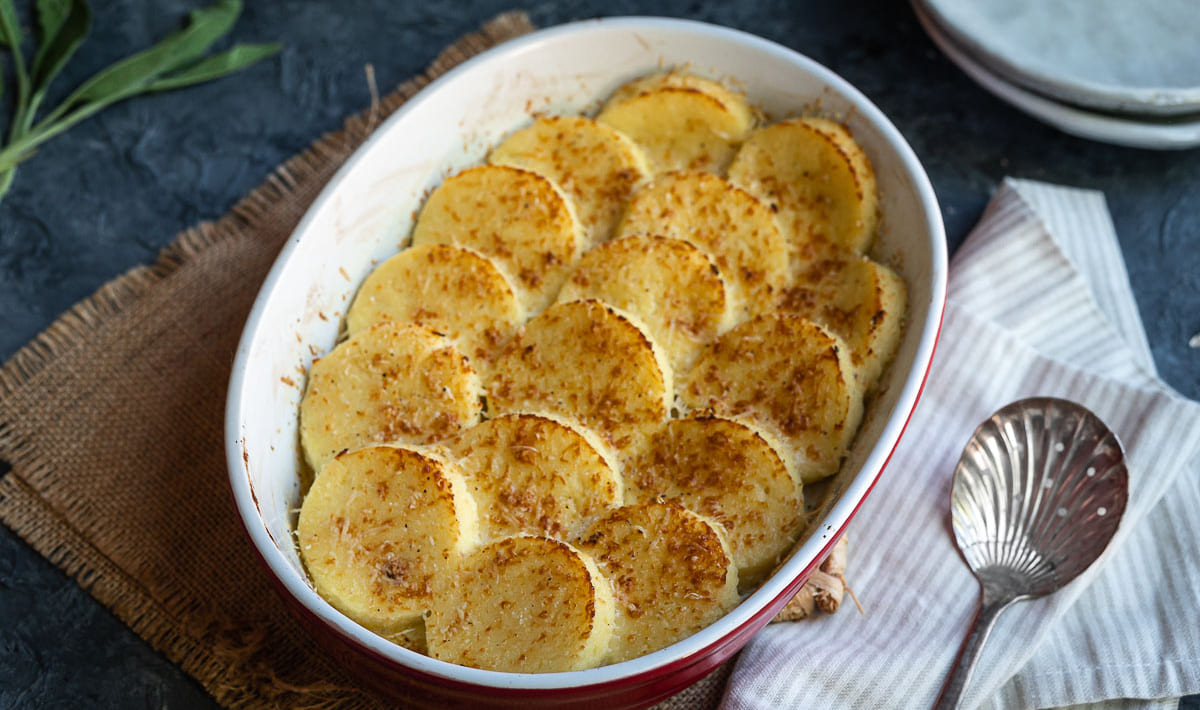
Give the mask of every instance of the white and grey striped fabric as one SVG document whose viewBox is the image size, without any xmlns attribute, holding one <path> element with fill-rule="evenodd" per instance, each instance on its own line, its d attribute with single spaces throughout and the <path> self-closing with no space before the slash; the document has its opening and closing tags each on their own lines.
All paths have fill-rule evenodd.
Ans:
<svg viewBox="0 0 1200 710">
<path fill-rule="evenodd" d="M 1054 596 L 1016 604 L 1001 616 L 966 695 L 967 707 L 1027 709 L 1083 705 L 1107 708 L 1175 708 L 1177 696 L 1200 692 L 1200 481 L 1200 405 L 1177 396 L 1157 378 L 1104 199 L 1097 193 L 1010 179 L 1000 189 L 952 264 L 949 299 L 939 347 L 924 395 L 891 462 L 852 525 L 848 576 L 866 615 L 847 605 L 837 614 L 797 623 L 769 625 L 743 652 L 732 675 L 721 707 L 726 710 L 797 708 L 927 708 L 933 705 L 976 610 L 979 587 L 955 548 L 949 524 L 948 499 L 954 465 L 973 429 L 999 407 L 1023 396 L 1050 395 L 1076 400 L 1093 410 L 1117 433 L 1126 448 L 1131 476 L 1131 497 L 1116 540 L 1098 563 Z"/>
</svg>

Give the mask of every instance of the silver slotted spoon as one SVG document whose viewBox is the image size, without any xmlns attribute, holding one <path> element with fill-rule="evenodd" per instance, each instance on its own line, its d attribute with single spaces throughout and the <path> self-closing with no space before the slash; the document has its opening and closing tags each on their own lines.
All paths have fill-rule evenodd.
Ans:
<svg viewBox="0 0 1200 710">
<path fill-rule="evenodd" d="M 1122 446 L 1107 426 L 1085 407 L 1065 400 L 1043 397 L 1020 400 L 1001 408 L 974 432 L 955 470 L 951 502 L 952 523 L 958 547 L 980 583 L 982 595 L 979 611 L 937 704 L 938 709 L 957 708 L 977 663 L 980 651 L 1000 612 L 1014 601 L 1048 595 L 1071 581 L 1101 555 L 1117 529 L 1127 501 L 1128 477 Z"/>
</svg>

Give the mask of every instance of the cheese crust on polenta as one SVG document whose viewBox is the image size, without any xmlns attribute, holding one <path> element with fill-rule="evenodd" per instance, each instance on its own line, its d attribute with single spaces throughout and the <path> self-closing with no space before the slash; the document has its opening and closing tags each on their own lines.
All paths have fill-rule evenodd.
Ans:
<svg viewBox="0 0 1200 710">
<path fill-rule="evenodd" d="M 902 339 L 908 295 L 902 274 L 868 255 L 879 224 L 879 197 L 869 156 L 840 122 L 810 116 L 769 123 L 744 94 L 713 78 L 671 70 L 635 79 L 613 91 L 595 116 L 535 115 L 492 148 L 487 163 L 448 176 L 414 212 L 411 246 L 381 263 L 362 283 L 346 317 L 346 339 L 311 365 L 300 405 L 300 444 L 315 478 L 301 505 L 296 539 L 313 587 L 349 618 L 399 645 L 443 661 L 497 671 L 535 673 L 579 670 L 635 658 L 678 642 L 714 622 L 752 592 L 806 535 L 805 485 L 841 471 L 869 403 Z"/>
</svg>

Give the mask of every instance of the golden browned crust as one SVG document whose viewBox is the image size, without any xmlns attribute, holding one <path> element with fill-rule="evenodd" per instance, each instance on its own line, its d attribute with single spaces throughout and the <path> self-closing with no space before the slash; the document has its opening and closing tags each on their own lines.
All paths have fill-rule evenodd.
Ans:
<svg viewBox="0 0 1200 710">
<path fill-rule="evenodd" d="M 496 413 L 519 411 L 545 411 L 576 420 L 597 432 L 606 443 L 620 450 L 632 445 L 643 424 L 665 420 L 669 411 L 673 381 L 669 362 L 645 332 L 625 315 L 594 299 L 555 304 L 525 326 L 497 357 L 486 386 L 489 405 Z"/>
<path fill-rule="evenodd" d="M 474 360 L 483 361 L 503 342 L 508 339 L 523 318 L 523 310 L 510 283 L 490 259 L 471 249 L 443 244 L 425 244 L 411 247 L 384 262 L 370 274 L 360 289 L 347 315 L 347 327 L 351 335 L 377 323 L 386 322 L 414 323 L 444 334 L 454 342 L 459 350 Z"/>
<path fill-rule="evenodd" d="M 769 443 L 768 435 L 747 423 L 704 414 L 691 418 L 669 420 L 650 434 L 638 452 L 624 463 L 626 503 L 651 500 L 663 495 L 720 524 L 725 531 L 743 590 L 757 583 L 792 545 L 801 526 L 803 505 L 801 486 L 788 469 L 781 454 Z"/>
<path fill-rule="evenodd" d="M 587 521 L 604 514 L 622 503 L 623 485 L 601 444 L 585 430 L 553 416 L 527 413 L 518 413 L 500 416 L 481 423 L 442 444 L 448 456 L 462 468 L 468 487 L 479 508 L 480 535 L 483 542 L 518 534 L 547 535 L 564 539 Z"/>
<path fill-rule="evenodd" d="M 722 173 L 731 162 L 739 146 L 753 127 L 753 115 L 745 106 L 745 102 L 728 91 L 720 97 L 700 86 L 664 83 L 655 87 L 643 89 L 626 97 L 614 97 L 604 107 L 596 119 L 630 136 L 645 151 L 652 174 L 674 170 L 701 170 Z"/>
<path fill-rule="evenodd" d="M 413 232 L 413 244 L 442 243 L 469 247 L 491 258 L 513 283 L 524 308 L 536 313 L 551 302 L 582 249 L 583 232 L 567 199 L 553 182 L 537 172 L 501 165 L 485 165 L 468 169 L 449 178 L 432 193 L 423 208 Z"/>
<path fill-rule="evenodd" d="M 600 664 L 612 633 L 614 611 L 611 588 L 590 557 L 566 543 L 547 537 L 508 537 L 492 543 L 463 558 L 454 574 L 438 578 L 434 599 L 425 625 L 430 656 L 454 663 L 491 670 L 521 672 L 551 672 L 577 670 Z"/>
<path fill-rule="evenodd" d="M 439 457 L 404 447 L 372 446 L 341 454 L 322 469 L 302 503 L 297 529 L 299 551 L 317 591 L 337 608 L 370 629 L 385 634 L 407 634 L 431 603 L 434 577 L 447 573 L 449 564 L 475 540 L 475 507 L 456 468 Z"/>
<path fill-rule="evenodd" d="M 844 343 L 820 326 L 796 315 L 763 315 L 739 325 L 708 346 L 694 368 L 685 376 L 679 396 L 692 410 L 709 410 L 727 417 L 747 417 L 778 436 L 788 449 L 805 482 L 835 473 L 862 417 L 862 394 Z"/>
<path fill-rule="evenodd" d="M 871 162 L 842 125 L 820 119 L 794 119 L 751 133 L 759 117 L 741 95 L 711 80 L 670 71 L 638 79 L 615 92 L 596 120 L 575 116 L 539 117 L 494 148 L 487 164 L 452 175 L 428 198 L 413 230 L 413 247 L 385 263 L 366 280 L 347 317 L 350 339 L 312 365 L 301 406 L 301 440 L 317 476 L 300 515 L 301 554 L 319 593 L 360 623 L 397 643 L 458 664 L 515 672 L 570 671 L 639 656 L 678 641 L 722 616 L 785 555 L 801 528 L 802 482 L 834 474 L 860 425 L 863 395 L 896 349 L 905 310 L 903 280 L 861 255 L 876 228 L 878 202 Z M 824 588 L 809 601 L 829 607 L 837 595 Z M 380 442 L 408 442 L 423 448 L 371 446 Z M 728 181 L 718 175 L 736 154 Z"/>
<path fill-rule="evenodd" d="M 650 337 L 665 350 L 675 371 L 689 367 L 703 344 L 714 338 L 726 325 L 729 318 L 725 283 L 717 266 L 706 253 L 685 241 L 659 236 L 631 235 L 601 244 L 585 254 L 560 293 L 559 302 L 596 298 L 634 317 L 645 326 Z"/>
<path fill-rule="evenodd" d="M 805 117 L 803 120 L 814 129 L 822 133 L 834 142 L 842 156 L 849 162 L 857 190 L 856 197 L 860 200 L 859 213 L 861 223 L 852 247 L 861 253 L 866 252 L 877 229 L 879 220 L 879 196 L 874 168 L 862 147 L 855 140 L 845 125 L 831 120 L 817 117 Z"/>
<path fill-rule="evenodd" d="M 673 501 L 652 500 L 617 509 L 588 528 L 579 538 L 578 547 L 593 556 L 599 569 L 611 581 L 616 607 L 614 635 L 606 662 L 617 662 L 649 653 L 671 644 L 712 623 L 737 603 L 737 572 L 720 529 L 710 522 Z"/>
<path fill-rule="evenodd" d="M 748 103 L 744 91 L 732 89 L 721 82 L 678 69 L 668 71 L 656 72 L 634 80 L 620 87 L 611 95 L 605 105 L 615 105 L 630 98 L 650 92 L 663 87 L 686 87 L 704 92 L 724 105 L 726 109 L 734 113 L 740 122 L 751 125 L 757 122 L 760 118 L 759 112 Z"/>
<path fill-rule="evenodd" d="M 519 167 L 542 174 L 562 189 L 571 199 L 584 230 L 586 244 L 596 244 L 607 239 L 633 189 L 647 174 L 644 158 L 640 150 L 627 136 L 594 120 L 577 116 L 538 117 L 531 125 L 512 134 L 493 150 L 489 158 L 490 163 Z"/>
<path fill-rule="evenodd" d="M 618 229 L 618 234 L 657 234 L 687 241 L 711 255 L 730 287 L 733 309 L 742 317 L 770 311 L 787 280 L 789 247 L 767 205 L 749 193 L 716 175 L 695 171 L 672 173 L 658 177 L 639 190 L 632 199 Z"/>
<path fill-rule="evenodd" d="M 782 291 L 778 305 L 779 311 L 804 316 L 824 326 L 839 336 L 849 348 L 851 359 L 864 390 L 873 388 L 898 346 L 906 313 L 907 295 L 905 283 L 893 270 L 866 257 L 837 250 L 825 256 L 800 265 L 787 288 Z"/>
<path fill-rule="evenodd" d="M 837 124 L 817 119 L 799 118 L 777 123 L 755 131 L 746 139 L 729 169 L 729 179 L 766 203 L 775 211 L 784 235 L 791 243 L 793 260 L 809 261 L 820 257 L 832 247 L 863 253 L 869 245 L 876 227 L 878 206 L 873 173 L 865 156 L 852 140 L 847 141 L 833 128 Z M 853 159 L 847 151 L 852 149 L 858 152 Z"/>
<path fill-rule="evenodd" d="M 317 472 L 340 451 L 375 443 L 424 443 L 439 440 L 477 422 L 481 413 L 480 380 L 468 360 L 444 337 L 421 326 L 386 322 L 363 329 L 312 365 L 301 405 L 301 443 L 311 467 Z"/>
</svg>

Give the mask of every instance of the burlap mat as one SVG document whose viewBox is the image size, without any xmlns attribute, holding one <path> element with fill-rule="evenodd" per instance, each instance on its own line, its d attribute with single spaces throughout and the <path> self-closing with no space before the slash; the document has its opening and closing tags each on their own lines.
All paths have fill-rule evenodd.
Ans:
<svg viewBox="0 0 1200 710">
<path fill-rule="evenodd" d="M 253 300 L 278 250 L 322 187 L 378 122 L 433 79 L 472 55 L 533 29 L 523 12 L 501 15 L 445 50 L 424 74 L 405 82 L 372 109 L 346 120 L 344 130 L 324 137 L 285 164 L 222 219 L 185 231 L 149 266 L 131 270 L 74 307 L 0 369 L 0 454 L 13 468 L 0 482 L 0 519 L 39 552 L 70 575 L 156 649 L 197 679 L 221 705 L 233 708 L 377 708 L 384 704 L 358 687 L 312 644 L 281 604 L 242 532 L 227 486 L 223 433 L 226 386 L 237 341 Z M 715 705 L 727 673 L 721 671 L 663 704 L 667 708 L 705 708 Z"/>
</svg>

